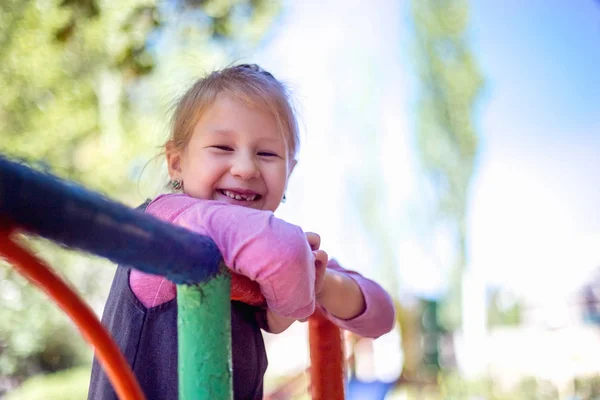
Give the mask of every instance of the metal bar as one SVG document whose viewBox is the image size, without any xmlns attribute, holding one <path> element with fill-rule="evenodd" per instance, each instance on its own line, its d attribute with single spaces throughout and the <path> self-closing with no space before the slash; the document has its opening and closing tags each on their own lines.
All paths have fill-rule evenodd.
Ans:
<svg viewBox="0 0 600 400">
<path fill-rule="evenodd" d="M 164 276 L 178 284 L 191 284 L 201 282 L 217 274 L 221 258 L 218 248 L 210 238 L 173 225 L 113 201 L 77 185 L 6 159 L 0 156 L 0 217 L 27 231 L 52 240 L 68 247 L 99 255 L 119 264 L 131 266 L 143 271 Z"/>
<path fill-rule="evenodd" d="M 231 279 L 228 269 L 223 265 L 217 275 L 211 279 L 197 285 L 177 285 L 178 319 L 178 344 L 179 400 L 228 400 L 233 398 L 231 347 L 231 314 L 230 295 Z"/>
</svg>

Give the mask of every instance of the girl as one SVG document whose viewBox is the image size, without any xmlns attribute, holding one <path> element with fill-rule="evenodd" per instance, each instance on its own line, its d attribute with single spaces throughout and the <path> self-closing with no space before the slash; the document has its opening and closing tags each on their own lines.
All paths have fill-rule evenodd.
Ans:
<svg viewBox="0 0 600 400">
<path fill-rule="evenodd" d="M 215 72 L 196 82 L 181 99 L 173 115 L 171 136 L 164 147 L 173 193 L 159 196 L 147 205 L 146 212 L 212 238 L 220 249 L 226 264 L 230 269 L 257 282 L 267 302 L 267 309 L 261 309 L 232 301 L 232 346 L 234 399 L 263 399 L 263 381 L 267 360 L 260 328 L 275 333 L 280 333 L 296 320 L 308 318 L 317 306 L 334 323 L 361 336 L 377 337 L 393 329 L 394 311 L 391 299 L 380 286 L 356 273 L 343 269 L 321 249 L 319 236 L 274 217 L 273 213 L 284 198 L 288 179 L 295 165 L 299 139 L 297 124 L 284 87 L 269 73 L 254 65 L 244 64 Z M 177 400 L 177 380 L 176 286 L 162 277 L 118 267 L 103 316 L 103 323 L 113 334 L 149 399 Z M 98 364 L 94 361 L 88 399 L 116 399 L 114 391 Z"/>
</svg>

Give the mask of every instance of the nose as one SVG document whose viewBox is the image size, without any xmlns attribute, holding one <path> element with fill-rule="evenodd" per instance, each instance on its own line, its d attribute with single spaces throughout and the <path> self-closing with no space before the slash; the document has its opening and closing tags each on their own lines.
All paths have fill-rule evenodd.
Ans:
<svg viewBox="0 0 600 400">
<path fill-rule="evenodd" d="M 239 153 L 233 160 L 230 171 L 232 175 L 240 178 L 244 180 L 248 180 L 260 177 L 260 171 L 253 156 L 254 155 Z"/>
</svg>

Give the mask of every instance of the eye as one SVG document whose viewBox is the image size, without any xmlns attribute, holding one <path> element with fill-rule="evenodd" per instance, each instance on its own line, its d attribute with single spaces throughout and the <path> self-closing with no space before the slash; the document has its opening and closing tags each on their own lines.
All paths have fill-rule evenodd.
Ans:
<svg viewBox="0 0 600 400">
<path fill-rule="evenodd" d="M 209 147 L 217 149 L 219 150 L 228 152 L 233 151 L 233 148 L 229 147 L 231 146 L 219 145 L 214 145 Z"/>
<path fill-rule="evenodd" d="M 258 152 L 258 155 L 262 157 L 279 157 L 278 154 L 272 152 L 264 151 L 262 152 Z"/>
</svg>

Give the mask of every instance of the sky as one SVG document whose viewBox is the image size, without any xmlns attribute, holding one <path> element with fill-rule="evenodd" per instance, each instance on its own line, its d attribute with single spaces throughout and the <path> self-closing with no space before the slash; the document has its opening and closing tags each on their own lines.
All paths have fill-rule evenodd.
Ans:
<svg viewBox="0 0 600 400">
<path fill-rule="evenodd" d="M 488 285 L 506 287 L 535 301 L 566 298 L 600 263 L 600 117 L 600 6 L 592 0 L 550 1 L 533 0 L 526 2 L 512 0 L 505 2 L 472 2 L 470 42 L 485 79 L 484 90 L 474 116 L 482 142 L 468 204 L 469 266 Z M 412 144 L 414 105 L 417 93 L 411 73 L 412 59 L 408 2 L 381 0 L 370 2 L 332 0 L 327 2 L 307 0 L 300 5 L 292 1 L 260 53 L 253 57 L 289 85 L 298 103 L 304 141 L 299 162 L 288 189 L 288 201 L 279 212 L 282 216 L 323 235 L 323 247 L 349 267 L 390 283 L 382 261 L 374 236 L 365 231 L 356 209 L 353 189 L 367 182 L 380 182 L 383 189 L 371 195 L 384 217 L 384 224 L 396 253 L 395 269 L 403 288 L 425 295 L 437 294 L 446 283 L 443 262 L 452 253 L 443 237 L 431 249 L 409 221 L 411 212 L 419 208 L 420 179 Z M 369 157 L 369 149 L 376 148 L 377 158 Z"/>
<path fill-rule="evenodd" d="M 526 2 L 473 2 L 473 45 L 486 78 L 486 92 L 480 110 L 480 127 L 483 143 L 471 200 L 470 217 L 472 265 L 486 268 L 489 281 L 502 282 L 523 292 L 538 285 L 541 298 L 548 298 L 560 291 L 576 285 L 589 274 L 589 270 L 600 265 L 600 125 L 600 3 L 590 0 L 577 0 L 568 2 L 535 0 Z"/>
</svg>

